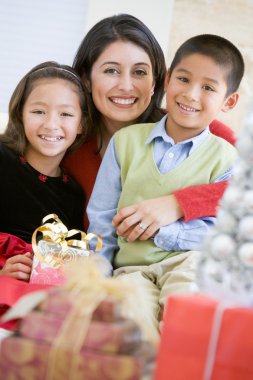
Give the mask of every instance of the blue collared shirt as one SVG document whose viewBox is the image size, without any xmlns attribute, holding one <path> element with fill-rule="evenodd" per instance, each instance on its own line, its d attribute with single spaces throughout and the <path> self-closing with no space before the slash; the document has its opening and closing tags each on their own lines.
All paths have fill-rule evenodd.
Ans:
<svg viewBox="0 0 253 380">
<path fill-rule="evenodd" d="M 103 238 L 103 247 L 101 253 L 112 261 L 114 253 L 118 251 L 117 237 L 115 229 L 112 225 L 112 219 L 116 215 L 118 204 L 122 189 L 121 182 L 121 171 L 117 157 L 115 146 L 114 137 L 112 137 L 106 151 L 100 167 L 94 187 L 87 209 L 90 225 L 88 231 L 100 234 Z M 208 127 L 199 135 L 187 140 L 177 143 L 167 134 L 165 127 L 167 116 L 165 116 L 157 123 L 147 139 L 145 143 L 150 144 L 154 141 L 154 158 L 159 171 L 164 174 L 170 171 L 176 167 L 199 147 L 208 136 L 210 132 Z M 167 251 L 173 250 L 178 251 L 193 250 L 198 248 L 208 230 L 214 223 L 217 218 L 211 217 L 205 217 L 192 220 L 187 222 L 180 220 L 160 228 L 154 239 L 154 244 L 159 247 Z M 213 182 L 218 182 L 229 179 L 232 173 L 231 168 L 218 178 Z"/>
</svg>

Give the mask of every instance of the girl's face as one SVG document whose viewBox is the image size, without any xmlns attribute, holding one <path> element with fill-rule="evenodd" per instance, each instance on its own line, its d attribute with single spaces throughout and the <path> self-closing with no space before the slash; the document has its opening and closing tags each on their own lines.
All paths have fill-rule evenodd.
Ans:
<svg viewBox="0 0 253 380">
<path fill-rule="evenodd" d="M 135 123 L 138 118 L 146 109 L 150 103 L 155 85 L 152 70 L 152 65 L 148 54 L 141 48 L 133 43 L 119 40 L 107 46 L 92 67 L 90 84 L 93 100 L 96 107 L 101 113 L 108 130 L 114 132 L 122 127 Z"/>
<path fill-rule="evenodd" d="M 53 160 L 53 158 L 60 162 L 67 150 L 75 140 L 77 135 L 81 133 L 81 119 L 82 115 L 80 105 L 79 96 L 75 87 L 71 82 L 61 79 L 49 78 L 47 79 L 41 79 L 36 82 L 24 105 L 23 112 L 23 124 L 28 143 L 25 154 L 27 159 L 31 158 L 33 162 L 41 160 L 47 157 Z"/>
</svg>

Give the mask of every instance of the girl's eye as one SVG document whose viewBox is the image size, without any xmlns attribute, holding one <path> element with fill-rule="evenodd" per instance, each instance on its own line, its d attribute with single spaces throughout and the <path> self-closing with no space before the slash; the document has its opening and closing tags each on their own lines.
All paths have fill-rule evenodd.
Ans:
<svg viewBox="0 0 253 380">
<path fill-rule="evenodd" d="M 73 114 L 67 113 L 68 112 L 63 112 L 61 115 L 65 117 L 73 117 Z"/>
<path fill-rule="evenodd" d="M 31 113 L 40 115 L 46 113 L 44 111 L 40 110 L 34 110 L 32 111 L 31 112 Z"/>
<path fill-rule="evenodd" d="M 203 89 L 209 91 L 214 91 L 214 90 L 211 86 L 207 85 L 205 85 L 204 84 Z"/>
<path fill-rule="evenodd" d="M 134 74 L 138 76 L 142 76 L 147 75 L 147 72 L 143 69 L 136 69 L 134 72 Z"/>
<path fill-rule="evenodd" d="M 178 77 L 179 81 L 186 83 L 189 82 L 188 78 L 184 77 Z"/>
<path fill-rule="evenodd" d="M 114 75 L 119 73 L 119 70 L 118 70 L 114 68 L 108 68 L 106 69 L 105 69 L 104 73 L 113 74 Z"/>
</svg>

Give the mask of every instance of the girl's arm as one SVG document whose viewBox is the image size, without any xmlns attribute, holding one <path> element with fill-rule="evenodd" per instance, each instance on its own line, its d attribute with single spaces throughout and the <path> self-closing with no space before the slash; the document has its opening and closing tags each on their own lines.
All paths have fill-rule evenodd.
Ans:
<svg viewBox="0 0 253 380">
<path fill-rule="evenodd" d="M 190 187 L 176 191 L 172 195 L 150 200 L 146 200 L 120 210 L 118 214 L 114 217 L 113 222 L 118 234 L 127 238 L 131 235 L 131 240 L 135 240 L 139 238 L 145 240 L 153 236 L 162 225 L 167 225 L 176 221 L 182 217 L 185 222 L 198 218 L 210 216 L 215 216 L 219 201 L 222 197 L 227 185 L 227 181 L 223 181 L 216 183 Z M 234 132 L 222 123 L 216 120 L 210 124 L 210 131 L 216 135 L 225 139 L 229 142 L 234 145 L 236 140 Z M 144 233 L 137 227 L 139 222 L 144 220 L 148 220 L 151 227 L 147 229 Z"/>
</svg>

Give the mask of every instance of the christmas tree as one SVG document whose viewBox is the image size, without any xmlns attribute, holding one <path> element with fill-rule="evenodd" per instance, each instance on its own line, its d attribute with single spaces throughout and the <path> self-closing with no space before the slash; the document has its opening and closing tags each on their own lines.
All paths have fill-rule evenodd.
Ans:
<svg viewBox="0 0 253 380">
<path fill-rule="evenodd" d="M 217 223 L 207 237 L 202 247 L 202 257 L 198 269 L 198 284 L 202 292 L 208 293 L 229 303 L 238 303 L 244 305 L 253 305 L 253 112 L 247 119 L 245 127 L 240 135 L 237 143 L 237 147 L 239 155 L 237 160 L 233 169 L 233 175 L 220 203 L 217 218 Z"/>
</svg>

